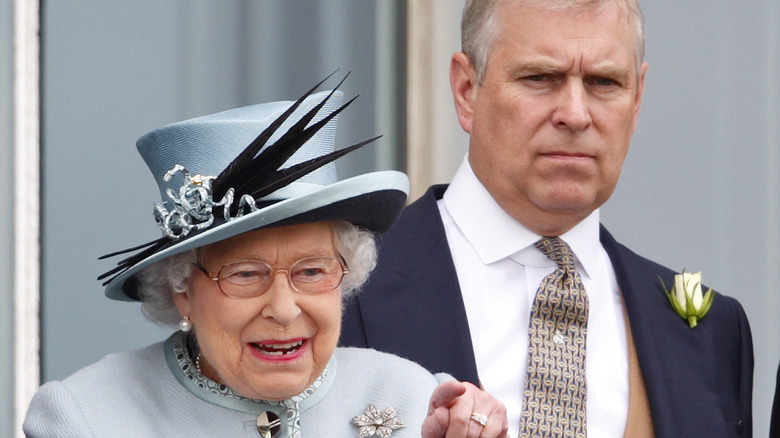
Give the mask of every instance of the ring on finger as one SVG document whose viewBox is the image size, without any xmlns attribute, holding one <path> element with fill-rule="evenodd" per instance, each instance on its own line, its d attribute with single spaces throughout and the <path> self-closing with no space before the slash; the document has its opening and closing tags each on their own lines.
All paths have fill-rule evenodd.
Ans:
<svg viewBox="0 0 780 438">
<path fill-rule="evenodd" d="M 470 419 L 478 423 L 483 427 L 487 425 L 488 417 L 487 415 L 482 414 L 475 412 L 474 411 L 471 415 Z"/>
</svg>

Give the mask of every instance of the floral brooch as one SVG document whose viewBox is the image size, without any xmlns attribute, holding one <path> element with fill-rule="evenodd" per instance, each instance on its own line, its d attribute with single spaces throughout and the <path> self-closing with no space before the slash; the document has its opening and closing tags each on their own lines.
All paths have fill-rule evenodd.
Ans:
<svg viewBox="0 0 780 438">
<path fill-rule="evenodd" d="M 405 427 L 404 423 L 397 417 L 397 409 L 393 407 L 389 407 L 382 412 L 372 404 L 369 404 L 364 414 L 355 416 L 352 420 L 352 424 L 360 429 L 359 438 L 364 438 L 377 435 L 376 436 L 384 438 L 390 437 L 393 431 Z"/>
</svg>

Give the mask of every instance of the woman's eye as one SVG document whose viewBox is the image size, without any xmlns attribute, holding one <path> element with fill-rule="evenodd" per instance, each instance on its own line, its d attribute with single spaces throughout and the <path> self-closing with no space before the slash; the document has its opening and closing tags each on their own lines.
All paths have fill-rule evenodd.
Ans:
<svg viewBox="0 0 780 438">
<path fill-rule="evenodd" d="M 225 278 L 230 282 L 236 284 L 247 284 L 259 282 L 264 280 L 268 275 L 256 270 L 242 270 L 233 272 Z"/>
<path fill-rule="evenodd" d="M 296 267 L 295 270 L 291 272 L 291 275 L 295 281 L 304 282 L 316 282 L 320 281 L 327 276 L 327 269 L 323 266 L 312 264 L 306 264 L 308 265 Z"/>
<path fill-rule="evenodd" d="M 257 265 L 253 263 L 237 263 L 237 264 L 226 266 L 221 273 L 222 278 L 232 283 L 239 284 L 248 284 L 261 281 L 265 281 L 270 276 L 270 272 L 266 267 Z"/>
<path fill-rule="evenodd" d="M 234 276 L 242 278 L 251 278 L 260 276 L 260 273 L 257 271 L 240 271 L 233 274 Z"/>
<path fill-rule="evenodd" d="M 320 275 L 321 275 L 325 272 L 322 268 L 314 267 L 309 267 L 300 270 L 296 272 L 296 276 L 297 275 L 305 277 L 314 277 Z"/>
</svg>

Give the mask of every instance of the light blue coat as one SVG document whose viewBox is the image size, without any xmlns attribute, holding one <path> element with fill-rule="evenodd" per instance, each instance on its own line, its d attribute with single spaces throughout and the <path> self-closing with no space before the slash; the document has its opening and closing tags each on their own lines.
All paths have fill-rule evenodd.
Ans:
<svg viewBox="0 0 780 438">
<path fill-rule="evenodd" d="M 48 382 L 39 389 L 31 403 L 24 425 L 27 437 L 260 437 L 256 427 L 257 414 L 238 403 L 233 410 L 204 400 L 215 400 L 221 404 L 219 395 L 208 393 L 195 385 L 188 389 L 179 382 L 166 359 L 163 342 L 139 350 L 113 354 L 61 381 Z M 422 423 L 426 415 L 429 397 L 440 381 L 450 379 L 445 375 L 433 375 L 416 364 L 402 358 L 368 349 L 337 348 L 328 366 L 328 377 L 309 399 L 316 400 L 311 406 L 301 405 L 300 425 L 303 437 L 359 437 L 359 429 L 351 423 L 352 418 L 365 412 L 370 403 L 382 411 L 392 406 L 398 409 L 397 416 L 406 426 L 392 432 L 392 438 L 419 437 Z M 258 412 L 264 409 L 257 405 Z"/>
</svg>

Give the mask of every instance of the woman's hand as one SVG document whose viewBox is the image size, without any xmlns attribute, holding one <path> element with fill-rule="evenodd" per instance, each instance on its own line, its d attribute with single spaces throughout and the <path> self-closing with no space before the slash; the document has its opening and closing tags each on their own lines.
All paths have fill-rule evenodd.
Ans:
<svg viewBox="0 0 780 438">
<path fill-rule="evenodd" d="M 470 383 L 452 380 L 441 383 L 434 391 L 430 399 L 428 415 L 422 426 L 422 438 L 507 438 L 508 422 L 504 405 L 489 394 Z"/>
</svg>

